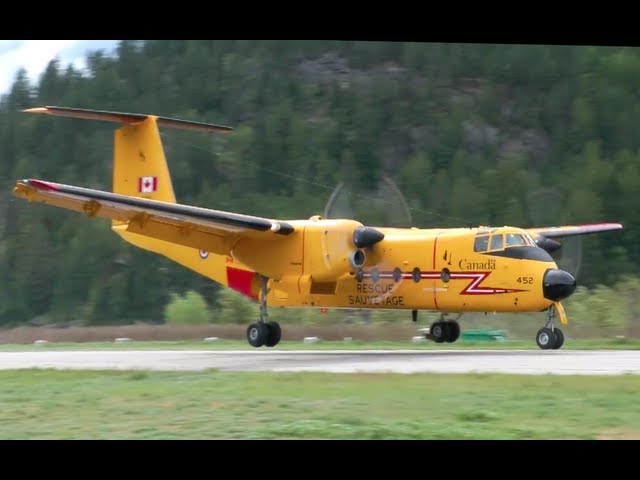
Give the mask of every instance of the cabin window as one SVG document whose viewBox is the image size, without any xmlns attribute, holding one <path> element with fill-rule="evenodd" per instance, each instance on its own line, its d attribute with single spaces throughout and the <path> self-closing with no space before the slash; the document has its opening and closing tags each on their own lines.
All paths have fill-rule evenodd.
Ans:
<svg viewBox="0 0 640 480">
<path fill-rule="evenodd" d="M 506 245 L 507 247 L 516 246 L 526 246 L 527 244 L 525 240 L 521 234 L 506 234 Z"/>
<path fill-rule="evenodd" d="M 500 250 L 504 248 L 503 235 L 501 234 L 496 234 L 491 237 L 490 248 L 491 251 L 496 250 Z"/>
<path fill-rule="evenodd" d="M 421 279 L 421 270 L 417 267 L 415 267 L 412 272 L 413 281 L 416 283 L 419 283 Z"/>
<path fill-rule="evenodd" d="M 487 250 L 489 239 L 489 235 L 484 235 L 486 236 L 480 236 L 476 237 L 474 245 L 474 251 L 477 252 L 486 252 Z"/>
</svg>

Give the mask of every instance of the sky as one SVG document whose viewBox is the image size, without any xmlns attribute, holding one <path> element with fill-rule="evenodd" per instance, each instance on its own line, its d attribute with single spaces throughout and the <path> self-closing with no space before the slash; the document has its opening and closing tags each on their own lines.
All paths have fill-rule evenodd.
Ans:
<svg viewBox="0 0 640 480">
<path fill-rule="evenodd" d="M 103 50 L 108 54 L 113 53 L 118 44 L 119 40 L 0 40 L 0 96 L 9 93 L 17 72 L 22 67 L 26 68 L 31 85 L 35 85 L 49 62 L 57 56 L 63 68 L 72 63 L 75 68 L 82 69 L 86 67 L 85 58 L 90 51 Z"/>
</svg>

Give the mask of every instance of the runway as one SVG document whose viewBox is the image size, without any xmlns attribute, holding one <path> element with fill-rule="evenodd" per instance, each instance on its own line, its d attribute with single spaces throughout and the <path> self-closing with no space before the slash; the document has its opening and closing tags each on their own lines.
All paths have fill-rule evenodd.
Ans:
<svg viewBox="0 0 640 480">
<path fill-rule="evenodd" d="M 50 368 L 59 369 L 91 369 L 178 371 L 198 371 L 212 369 L 224 371 L 323 372 L 346 373 L 362 372 L 383 373 L 483 373 L 617 375 L 622 374 L 640 374 L 640 351 L 587 351 L 485 350 L 366 350 L 296 351 L 259 349 L 253 350 L 182 351 L 128 351 L 124 350 L 82 351 L 0 352 L 0 369 Z"/>
</svg>

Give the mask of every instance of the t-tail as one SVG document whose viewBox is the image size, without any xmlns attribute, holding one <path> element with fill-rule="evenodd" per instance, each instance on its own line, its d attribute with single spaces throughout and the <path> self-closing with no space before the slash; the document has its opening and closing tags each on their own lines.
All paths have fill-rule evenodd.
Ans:
<svg viewBox="0 0 640 480">
<path fill-rule="evenodd" d="M 124 195 L 152 199 L 172 203 L 176 203 L 171 177 L 159 132 L 159 127 L 176 128 L 214 133 L 226 133 L 233 131 L 231 127 L 163 117 L 159 116 L 50 106 L 24 110 L 26 112 L 95 120 L 109 121 L 125 124 L 115 131 L 113 169 L 113 192 Z"/>
<path fill-rule="evenodd" d="M 114 141 L 113 172 L 113 193 L 171 203 L 176 202 L 171 176 L 158 128 L 172 128 L 213 133 L 225 134 L 233 131 L 231 127 L 152 115 L 52 106 L 27 109 L 25 112 L 94 120 L 116 122 L 124 125 L 115 130 Z M 112 229 L 126 241 L 136 246 L 165 256 L 225 286 L 229 286 L 228 274 L 229 268 L 247 270 L 245 266 L 233 265 L 231 258 L 126 231 L 127 224 L 117 220 L 112 220 Z M 255 296 L 252 291 L 243 293 Z"/>
</svg>

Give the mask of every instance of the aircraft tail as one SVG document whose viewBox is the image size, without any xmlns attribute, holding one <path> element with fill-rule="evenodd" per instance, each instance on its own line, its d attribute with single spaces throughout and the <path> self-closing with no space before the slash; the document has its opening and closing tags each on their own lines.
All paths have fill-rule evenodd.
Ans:
<svg viewBox="0 0 640 480">
<path fill-rule="evenodd" d="M 113 193 L 173 203 L 177 202 L 158 127 L 165 127 L 219 133 L 228 133 L 232 128 L 224 126 L 158 116 L 64 107 L 48 106 L 24 110 L 27 112 L 122 123 L 125 125 L 115 130 L 113 169 Z"/>
<path fill-rule="evenodd" d="M 126 125 L 115 130 L 113 168 L 113 192 L 124 195 L 145 198 L 172 203 L 176 203 L 176 199 L 171 178 L 157 124 L 156 118 L 149 116 L 139 124 Z"/>
<path fill-rule="evenodd" d="M 177 203 L 159 131 L 163 127 L 200 131 L 212 133 L 227 133 L 233 130 L 230 127 L 158 116 L 64 107 L 48 106 L 23 110 L 27 112 L 93 120 L 109 121 L 125 124 L 115 131 L 113 166 L 113 192 L 124 195 L 149 199 L 171 203 Z M 214 254 L 129 232 L 127 223 L 113 220 L 111 229 L 128 242 L 136 246 L 165 256 L 223 285 L 229 285 L 227 271 L 229 266 L 236 266 L 244 271 L 246 267 L 237 266 L 229 257 Z"/>
</svg>

